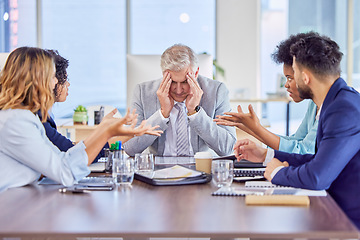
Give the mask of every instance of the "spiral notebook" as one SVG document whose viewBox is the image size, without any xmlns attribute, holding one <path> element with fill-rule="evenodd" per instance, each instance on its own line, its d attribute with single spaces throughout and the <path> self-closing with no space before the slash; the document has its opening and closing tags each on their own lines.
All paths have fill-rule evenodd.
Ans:
<svg viewBox="0 0 360 240">
<path fill-rule="evenodd" d="M 223 187 L 212 193 L 213 196 L 237 196 L 256 195 L 263 195 L 266 193 L 266 189 L 253 189 L 242 187 Z"/>
<path fill-rule="evenodd" d="M 327 194 L 325 190 L 312 190 L 299 188 L 295 188 L 286 186 L 275 185 L 268 181 L 247 181 L 245 184 L 245 188 L 252 189 L 269 189 L 269 191 L 267 191 L 267 195 L 289 195 L 308 196 L 326 196 Z"/>
<path fill-rule="evenodd" d="M 213 196 L 235 196 L 258 195 L 286 195 L 307 196 L 326 196 L 327 194 L 325 190 L 312 190 L 296 188 L 277 185 L 273 184 L 268 181 L 249 181 L 245 183 L 245 187 L 223 187 L 212 193 Z"/>
</svg>

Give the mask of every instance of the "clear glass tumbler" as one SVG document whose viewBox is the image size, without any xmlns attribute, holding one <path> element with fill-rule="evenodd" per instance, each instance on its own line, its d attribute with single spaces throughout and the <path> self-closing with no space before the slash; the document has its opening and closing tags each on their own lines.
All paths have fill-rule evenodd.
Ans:
<svg viewBox="0 0 360 240">
<path fill-rule="evenodd" d="M 212 180 L 214 184 L 218 187 L 224 187 L 222 186 L 230 187 L 232 183 L 233 179 L 233 173 L 234 169 L 233 160 L 213 160 L 212 163 Z"/>
<path fill-rule="evenodd" d="M 138 153 L 140 154 L 135 154 L 135 160 L 136 168 L 136 172 L 150 172 L 154 171 L 154 158 L 153 154 L 152 154 Z"/>
<path fill-rule="evenodd" d="M 118 154 L 117 155 L 115 150 L 112 160 L 113 160 L 112 167 L 112 174 L 114 181 L 117 185 L 131 185 L 133 181 L 134 177 L 135 166 L 134 159 L 129 157 L 125 157 L 122 153 Z"/>
</svg>

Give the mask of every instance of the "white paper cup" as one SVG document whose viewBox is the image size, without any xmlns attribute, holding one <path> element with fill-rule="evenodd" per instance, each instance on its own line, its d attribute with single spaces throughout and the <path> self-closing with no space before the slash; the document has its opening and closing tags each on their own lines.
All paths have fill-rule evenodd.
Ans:
<svg viewBox="0 0 360 240">
<path fill-rule="evenodd" d="M 196 170 L 205 172 L 210 174 L 211 172 L 212 154 L 209 152 L 197 152 L 194 157 L 195 159 Z"/>
</svg>

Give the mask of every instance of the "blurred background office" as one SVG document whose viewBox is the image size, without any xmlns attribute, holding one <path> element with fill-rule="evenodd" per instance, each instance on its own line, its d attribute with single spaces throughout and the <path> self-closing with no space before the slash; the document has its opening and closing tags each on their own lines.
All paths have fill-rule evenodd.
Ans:
<svg viewBox="0 0 360 240">
<path fill-rule="evenodd" d="M 96 105 L 111 105 L 123 112 L 127 105 L 127 84 L 126 54 L 158 55 L 175 43 L 182 43 L 190 46 L 199 54 L 206 53 L 212 56 L 223 71 L 214 68 L 214 77 L 228 85 L 234 110 L 238 103 L 245 107 L 250 103 L 240 101 L 244 99 L 266 99 L 274 95 L 281 95 L 284 90 L 281 86 L 282 66 L 275 65 L 270 57 L 277 44 L 291 34 L 313 30 L 329 36 L 338 42 L 344 55 L 342 63 L 342 76 L 350 85 L 360 89 L 360 0 L 151 0 L 0 0 L 0 52 L 9 52 L 20 46 L 35 46 L 48 49 L 57 49 L 61 55 L 70 60 L 68 71 L 70 86 L 68 101 L 55 104 L 53 111 L 55 119 L 70 118 L 75 107 L 80 104 L 87 106 Z M 253 102 L 260 116 L 268 119 L 271 130 L 280 134 L 285 134 L 285 123 L 286 107 L 284 102 L 268 102 L 264 104 Z M 304 101 L 299 104 L 290 103 L 290 134 L 295 131 L 305 112 L 308 102 Z"/>
</svg>

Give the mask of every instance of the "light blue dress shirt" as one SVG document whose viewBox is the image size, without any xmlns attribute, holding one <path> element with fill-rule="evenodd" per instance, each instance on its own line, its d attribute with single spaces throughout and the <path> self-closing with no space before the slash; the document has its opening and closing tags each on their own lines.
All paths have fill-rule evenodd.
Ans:
<svg viewBox="0 0 360 240">
<path fill-rule="evenodd" d="M 291 153 L 308 154 L 315 154 L 315 147 L 316 137 L 318 125 L 318 120 L 316 120 L 316 113 L 317 107 L 314 102 L 310 100 L 306 114 L 295 134 L 288 136 L 279 136 L 280 138 L 279 151 L 287 152 Z"/>
<path fill-rule="evenodd" d="M 66 186 L 70 186 L 86 176 L 91 172 L 87 166 L 88 159 L 83 142 L 77 144 L 66 152 L 62 152 L 54 145 L 49 140 L 46 136 L 45 130 L 37 115 L 28 110 L 16 109 L 9 109 L 7 110 L 0 110 L 0 161 L 1 165 L 0 170 L 0 192 L 4 191 L 9 188 L 23 186 L 35 182 L 42 174 L 53 180 Z"/>
</svg>

